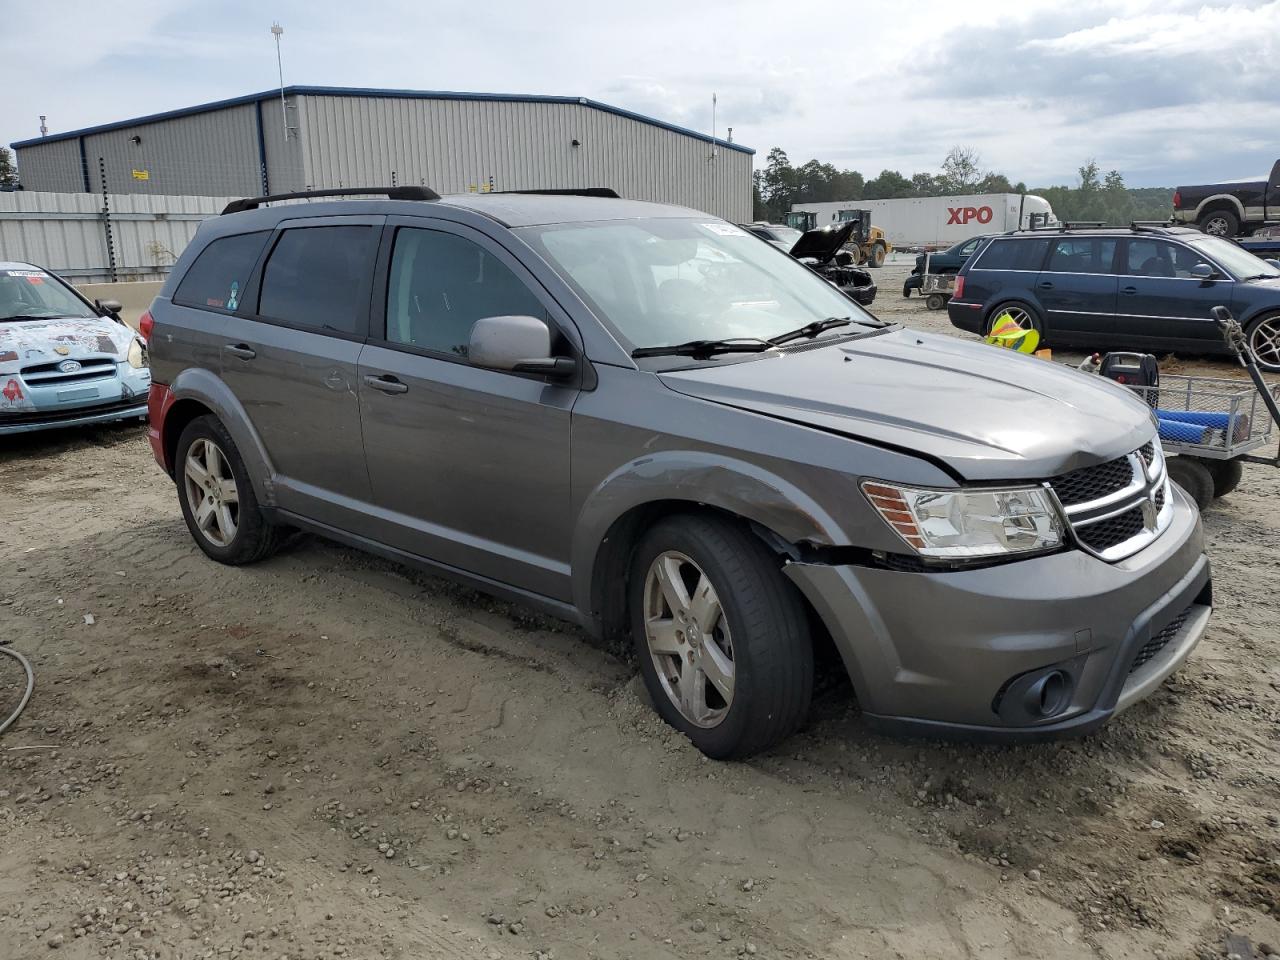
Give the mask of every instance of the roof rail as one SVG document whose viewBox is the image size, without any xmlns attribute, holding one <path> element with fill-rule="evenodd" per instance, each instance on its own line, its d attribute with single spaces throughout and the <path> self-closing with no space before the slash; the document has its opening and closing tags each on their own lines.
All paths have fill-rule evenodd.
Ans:
<svg viewBox="0 0 1280 960">
<path fill-rule="evenodd" d="M 1107 226 L 1106 221 L 1063 221 L 1060 226 L 1060 232 L 1065 232 L 1069 230 L 1085 228 L 1099 228 Z"/>
<path fill-rule="evenodd" d="M 1129 225 L 1130 229 L 1136 232 L 1154 232 L 1161 229 L 1166 229 L 1172 226 L 1171 220 L 1153 221 L 1148 221 L 1132 220 Z"/>
<path fill-rule="evenodd" d="M 546 188 L 519 190 L 488 191 L 492 193 L 531 195 L 550 195 L 579 196 L 603 198 L 622 198 L 614 189 L 606 187 L 586 187 L 582 188 Z"/>
<path fill-rule="evenodd" d="M 379 187 L 312 190 L 239 199 L 230 202 L 222 211 L 223 215 L 255 209 L 265 203 L 284 200 L 318 198 L 327 197 L 384 195 L 393 200 L 437 201 L 441 196 L 433 190 L 423 186 L 398 186 L 396 187 Z"/>
</svg>

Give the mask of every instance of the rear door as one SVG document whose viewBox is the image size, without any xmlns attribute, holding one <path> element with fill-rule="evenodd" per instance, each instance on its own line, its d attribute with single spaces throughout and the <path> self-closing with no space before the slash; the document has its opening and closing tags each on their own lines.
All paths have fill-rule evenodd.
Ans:
<svg viewBox="0 0 1280 960">
<path fill-rule="evenodd" d="M 357 388 L 357 360 L 367 335 L 369 295 L 383 217 L 325 217 L 285 221 L 276 233 L 239 314 L 230 317 L 223 334 L 222 378 L 230 386 L 265 447 L 272 466 L 279 506 L 323 523 L 348 527 L 370 497 L 370 485 L 364 459 Z"/>
<path fill-rule="evenodd" d="M 1159 238 L 1133 237 L 1126 240 L 1121 272 L 1116 320 L 1118 337 L 1124 342 L 1156 341 L 1189 349 L 1217 347 L 1222 343 L 1211 310 L 1216 305 L 1230 305 L 1235 283 L 1191 247 Z M 1219 275 L 1215 279 L 1201 280 L 1191 276 L 1191 269 L 1199 264 L 1209 264 Z"/>
<path fill-rule="evenodd" d="M 1111 236 L 1065 235 L 1053 240 L 1048 258 L 1036 282 L 1037 297 L 1046 313 L 1047 326 L 1057 341 L 1069 340 L 1088 346 L 1106 343 L 1114 334 L 1114 316 L 1118 284 L 1113 265 L 1119 238 Z"/>
<path fill-rule="evenodd" d="M 369 535 L 393 546 L 523 590 L 565 601 L 570 600 L 570 415 L 579 387 L 537 375 L 481 369 L 468 363 L 467 353 L 471 328 L 483 316 L 536 315 L 561 332 L 560 354 L 577 354 L 576 330 L 524 266 L 492 238 L 461 224 L 424 218 L 391 218 L 376 293 L 373 335 L 361 358 L 359 373 L 364 443 L 376 509 L 369 519 Z"/>
</svg>

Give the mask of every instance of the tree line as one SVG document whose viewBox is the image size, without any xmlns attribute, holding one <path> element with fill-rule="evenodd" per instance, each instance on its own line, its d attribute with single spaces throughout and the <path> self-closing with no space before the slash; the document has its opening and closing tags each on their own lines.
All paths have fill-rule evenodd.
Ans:
<svg viewBox="0 0 1280 960">
<path fill-rule="evenodd" d="M 795 203 L 872 200 L 988 193 L 1031 193 L 1045 198 L 1061 221 L 1100 221 L 1124 225 L 1133 220 L 1168 220 L 1172 209 L 1172 188 L 1128 188 L 1118 169 L 1103 174 L 1097 162 L 1091 158 L 1078 169 L 1078 184 L 1028 188 L 1024 182 L 1011 182 L 1005 174 L 983 168 L 979 154 L 972 147 L 956 146 L 946 155 L 939 173 L 916 173 L 909 177 L 888 168 L 871 180 L 858 171 L 841 169 L 812 159 L 796 168 L 779 146 L 769 151 L 764 168 L 754 172 L 754 219 L 780 223 Z"/>
</svg>

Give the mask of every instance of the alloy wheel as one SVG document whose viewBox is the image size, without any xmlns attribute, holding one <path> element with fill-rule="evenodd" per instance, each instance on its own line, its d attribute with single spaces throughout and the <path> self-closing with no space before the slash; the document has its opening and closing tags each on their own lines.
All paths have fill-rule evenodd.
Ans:
<svg viewBox="0 0 1280 960">
<path fill-rule="evenodd" d="M 1020 327 L 1025 330 L 1037 329 L 1038 325 L 1029 311 L 1024 308 L 1016 306 L 1010 306 L 999 309 L 992 314 L 991 323 L 1000 316 L 1007 315 Z"/>
<path fill-rule="evenodd" d="M 684 718 L 694 725 L 705 728 L 716 727 L 726 716 L 733 700 L 735 675 L 734 652 L 729 626 L 715 588 L 703 570 L 685 554 L 668 550 L 655 558 L 647 574 L 643 593 L 645 638 L 662 689 Z"/>
<path fill-rule="evenodd" d="M 201 437 L 189 446 L 183 469 L 184 484 L 188 504 L 197 527 L 208 541 L 218 547 L 228 547 L 236 536 L 239 517 L 239 498 L 236 480 L 224 453 L 214 441 Z"/>
<path fill-rule="evenodd" d="M 1260 320 L 1253 328 L 1249 336 L 1249 349 L 1260 364 L 1272 370 L 1280 369 L 1280 315 Z"/>
<path fill-rule="evenodd" d="M 1205 221 L 1203 228 L 1205 234 L 1224 237 L 1228 235 L 1227 222 L 1225 218 L 1221 217 L 1211 217 Z"/>
</svg>

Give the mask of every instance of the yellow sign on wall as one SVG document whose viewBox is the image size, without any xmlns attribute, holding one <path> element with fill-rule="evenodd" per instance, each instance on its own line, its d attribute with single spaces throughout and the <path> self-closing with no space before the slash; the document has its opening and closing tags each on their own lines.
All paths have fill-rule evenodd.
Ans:
<svg viewBox="0 0 1280 960">
<path fill-rule="evenodd" d="M 132 175 L 135 180 L 146 181 L 150 179 L 150 174 L 148 169 L 132 169 Z"/>
</svg>

